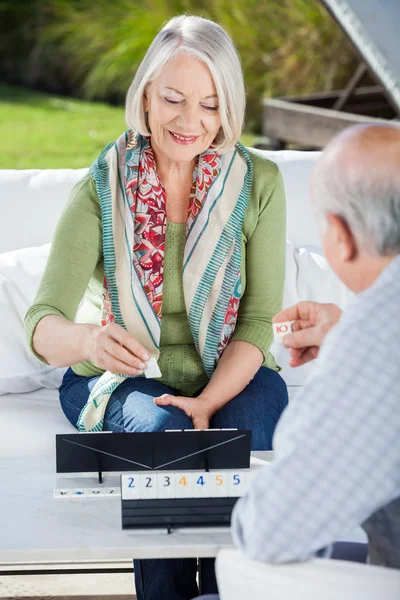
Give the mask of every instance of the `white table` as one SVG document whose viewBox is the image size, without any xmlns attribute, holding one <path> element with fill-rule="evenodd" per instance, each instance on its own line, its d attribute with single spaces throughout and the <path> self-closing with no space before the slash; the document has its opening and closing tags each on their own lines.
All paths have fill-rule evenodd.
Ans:
<svg viewBox="0 0 400 600">
<path fill-rule="evenodd" d="M 220 549 L 233 546 L 229 528 L 198 528 L 178 529 L 169 534 L 164 530 L 122 530 L 121 523 L 120 497 L 59 499 L 52 497 L 56 486 L 55 457 L 28 457 L 0 459 L 1 503 L 0 508 L 0 570 L 14 569 L 51 568 L 56 566 L 60 569 L 78 564 L 87 566 L 104 563 L 108 565 L 125 563 L 131 565 L 133 558 L 170 558 L 215 557 Z"/>
</svg>

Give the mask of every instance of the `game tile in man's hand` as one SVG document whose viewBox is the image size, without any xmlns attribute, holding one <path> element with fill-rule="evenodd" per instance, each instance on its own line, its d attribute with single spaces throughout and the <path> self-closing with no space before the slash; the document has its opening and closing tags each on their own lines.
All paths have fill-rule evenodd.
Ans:
<svg viewBox="0 0 400 600">
<path fill-rule="evenodd" d="M 286 334 L 291 333 L 292 329 L 291 325 L 295 321 L 285 321 L 287 322 L 275 323 L 272 324 L 273 328 L 274 341 L 280 344 L 283 344 L 283 338 Z"/>
</svg>

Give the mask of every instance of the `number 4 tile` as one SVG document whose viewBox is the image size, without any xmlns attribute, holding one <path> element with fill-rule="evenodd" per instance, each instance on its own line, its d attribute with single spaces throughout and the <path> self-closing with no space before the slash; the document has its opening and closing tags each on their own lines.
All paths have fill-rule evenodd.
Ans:
<svg viewBox="0 0 400 600">
<path fill-rule="evenodd" d="M 194 497 L 210 497 L 210 474 L 207 472 L 203 472 L 199 471 L 197 472 L 192 472 Z"/>
<path fill-rule="evenodd" d="M 175 498 L 191 498 L 194 496 L 193 485 L 193 479 L 192 474 L 193 473 L 189 472 L 178 471 L 174 473 L 175 481 Z"/>
</svg>

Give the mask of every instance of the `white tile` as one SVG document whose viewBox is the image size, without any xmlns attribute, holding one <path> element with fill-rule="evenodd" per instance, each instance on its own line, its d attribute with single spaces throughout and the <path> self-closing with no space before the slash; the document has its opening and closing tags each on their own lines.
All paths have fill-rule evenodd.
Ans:
<svg viewBox="0 0 400 600">
<path fill-rule="evenodd" d="M 228 477 L 226 471 L 218 471 L 210 471 L 210 497 L 228 497 Z"/>
<path fill-rule="evenodd" d="M 54 492 L 54 497 L 57 498 L 61 498 L 70 497 L 71 495 L 71 491 L 72 490 L 63 488 L 64 489 L 55 489 Z"/>
<path fill-rule="evenodd" d="M 121 495 L 121 491 L 120 487 L 104 487 L 101 491 L 101 495 L 104 497 L 120 496 Z"/>
<path fill-rule="evenodd" d="M 139 474 L 139 487 L 140 499 L 152 499 L 157 498 L 157 474 L 154 472 L 145 472 Z"/>
<path fill-rule="evenodd" d="M 177 471 L 174 473 L 175 481 L 175 498 L 190 498 L 194 497 L 193 482 L 192 472 Z"/>
<path fill-rule="evenodd" d="M 238 497 L 243 496 L 246 492 L 246 470 L 238 470 L 236 471 L 228 471 L 227 475 L 228 477 L 228 497 Z"/>
<path fill-rule="evenodd" d="M 121 477 L 121 488 L 122 498 L 127 500 L 140 499 L 139 482 L 139 473 L 132 473 L 130 474 L 123 474 Z"/>
<path fill-rule="evenodd" d="M 146 378 L 158 378 L 162 376 L 162 374 L 159 368 L 157 360 L 155 357 L 151 357 L 147 363 L 147 366 L 144 372 Z"/>
<path fill-rule="evenodd" d="M 274 323 L 273 324 L 273 330 L 274 340 L 276 343 L 283 344 L 283 337 L 292 331 L 292 327 L 291 326 L 294 321 L 286 321 L 288 322 Z"/>
<path fill-rule="evenodd" d="M 74 498 L 81 498 L 85 496 L 86 495 L 86 491 L 85 488 L 76 488 L 71 490 L 71 497 Z"/>
<path fill-rule="evenodd" d="M 210 490 L 210 474 L 207 472 L 196 471 L 198 472 L 192 472 L 194 497 L 211 497 Z"/>
<path fill-rule="evenodd" d="M 158 498 L 175 498 L 175 481 L 174 472 L 159 471 L 156 475 L 157 477 L 157 484 Z"/>
<path fill-rule="evenodd" d="M 88 488 L 87 491 L 87 495 L 90 499 L 91 498 L 101 497 L 101 489 L 98 487 L 94 488 Z"/>
</svg>

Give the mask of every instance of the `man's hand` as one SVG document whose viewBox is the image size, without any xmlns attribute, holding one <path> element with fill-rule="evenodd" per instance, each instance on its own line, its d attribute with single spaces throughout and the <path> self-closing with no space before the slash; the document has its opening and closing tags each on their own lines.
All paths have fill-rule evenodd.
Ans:
<svg viewBox="0 0 400 600">
<path fill-rule="evenodd" d="M 326 334 L 337 322 L 343 312 L 334 304 L 324 304 L 313 302 L 299 302 L 299 303 L 282 311 L 273 318 L 273 322 L 295 321 L 292 324 L 292 332 L 284 336 L 283 341 L 284 346 L 291 349 L 291 357 L 290 366 L 297 367 L 302 365 L 316 358 L 320 347 Z"/>
<path fill-rule="evenodd" d="M 171 394 L 165 394 L 154 399 L 154 403 L 160 406 L 165 406 L 169 405 L 177 407 L 184 411 L 186 414 L 192 421 L 194 429 L 208 429 L 209 427 L 210 420 L 217 410 L 214 404 L 207 398 L 200 396 L 194 398 L 170 395 Z"/>
</svg>

